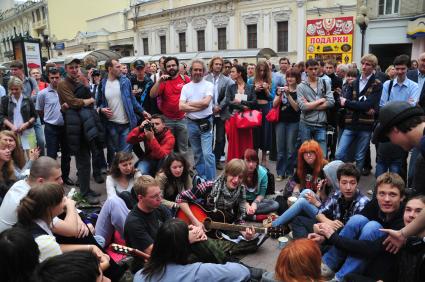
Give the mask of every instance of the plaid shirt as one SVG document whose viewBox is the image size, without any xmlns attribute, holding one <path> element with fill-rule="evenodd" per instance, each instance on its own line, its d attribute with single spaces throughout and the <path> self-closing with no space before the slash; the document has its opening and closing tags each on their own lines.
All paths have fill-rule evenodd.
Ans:
<svg viewBox="0 0 425 282">
<path fill-rule="evenodd" d="M 227 212 L 235 216 L 235 221 L 241 221 L 246 214 L 246 207 L 245 209 L 246 199 L 245 186 L 241 185 L 235 189 L 229 190 L 225 184 L 225 177 L 223 175 L 213 182 L 209 181 L 201 183 L 189 190 L 184 191 L 177 195 L 176 199 L 176 203 L 189 202 L 201 202 L 201 204 L 211 208 L 215 208 L 219 210 Z"/>
<path fill-rule="evenodd" d="M 347 206 L 345 204 L 342 193 L 340 191 L 336 191 L 327 201 L 320 209 L 318 213 L 324 214 L 328 219 L 335 220 L 339 220 L 345 224 L 352 215 L 358 214 L 362 211 L 365 206 L 369 201 L 367 197 L 361 194 L 359 190 L 357 190 L 353 201 Z"/>
</svg>

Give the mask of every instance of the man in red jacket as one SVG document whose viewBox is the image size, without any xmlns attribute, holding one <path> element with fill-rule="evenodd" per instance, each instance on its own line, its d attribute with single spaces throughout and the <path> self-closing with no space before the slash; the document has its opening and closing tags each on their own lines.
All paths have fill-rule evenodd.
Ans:
<svg viewBox="0 0 425 282">
<path fill-rule="evenodd" d="M 144 142 L 144 149 L 145 147 L 144 156 L 138 161 L 137 167 L 142 174 L 148 174 L 155 176 L 156 173 L 162 165 L 163 161 L 173 150 L 175 142 L 175 138 L 171 131 L 165 124 L 163 117 L 159 115 L 152 115 L 151 119 L 143 121 L 140 126 L 133 129 L 127 137 L 127 143 L 134 144 L 141 142 Z"/>
</svg>

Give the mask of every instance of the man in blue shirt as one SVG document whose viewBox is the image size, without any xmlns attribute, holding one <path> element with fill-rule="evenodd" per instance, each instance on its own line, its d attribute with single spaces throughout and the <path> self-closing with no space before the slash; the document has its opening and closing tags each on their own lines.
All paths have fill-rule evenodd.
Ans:
<svg viewBox="0 0 425 282">
<path fill-rule="evenodd" d="M 395 67 L 397 74 L 396 78 L 393 80 L 389 80 L 384 83 L 379 106 L 382 107 L 389 102 L 396 101 L 402 101 L 407 102 L 412 106 L 416 106 L 419 99 L 419 95 L 418 84 L 407 78 L 406 74 L 410 63 L 410 58 L 406 55 L 401 55 L 396 57 L 393 63 Z M 399 146 L 387 142 L 385 143 L 379 143 L 377 153 L 376 177 L 387 171 L 395 172 L 402 176 L 405 181 L 406 179 L 406 171 L 407 165 L 406 161 L 407 157 L 407 153 Z"/>
</svg>

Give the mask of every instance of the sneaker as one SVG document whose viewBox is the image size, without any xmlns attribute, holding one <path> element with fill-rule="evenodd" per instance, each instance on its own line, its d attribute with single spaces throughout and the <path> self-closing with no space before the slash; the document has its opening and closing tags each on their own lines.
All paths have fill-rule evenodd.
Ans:
<svg viewBox="0 0 425 282">
<path fill-rule="evenodd" d="M 220 162 L 225 162 L 226 159 L 225 156 L 221 156 L 220 158 Z"/>
<path fill-rule="evenodd" d="M 280 182 L 284 180 L 284 177 L 279 175 L 278 175 L 275 180 L 276 182 Z"/>
<path fill-rule="evenodd" d="M 328 279 L 335 278 L 335 272 L 331 269 L 322 261 L 321 266 L 321 274 L 324 279 Z"/>
<path fill-rule="evenodd" d="M 64 183 L 69 186 L 74 186 L 76 185 L 74 181 L 73 181 L 68 177 L 64 179 L 63 178 L 63 183 Z"/>
<path fill-rule="evenodd" d="M 101 175 L 95 175 L 94 178 L 95 182 L 99 184 L 101 184 L 105 182 L 105 178 Z"/>
<path fill-rule="evenodd" d="M 216 163 L 216 169 L 219 170 L 223 170 L 224 168 L 222 164 L 220 163 Z"/>
</svg>

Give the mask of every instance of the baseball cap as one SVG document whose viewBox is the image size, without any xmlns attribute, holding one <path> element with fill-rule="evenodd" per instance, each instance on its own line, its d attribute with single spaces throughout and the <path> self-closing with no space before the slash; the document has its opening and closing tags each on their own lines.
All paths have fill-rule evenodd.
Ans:
<svg viewBox="0 0 425 282">
<path fill-rule="evenodd" d="M 66 57 L 64 61 L 64 65 L 67 65 L 73 63 L 71 62 L 76 62 L 78 64 L 82 63 L 81 62 L 81 60 L 77 58 L 71 57 Z"/>
<path fill-rule="evenodd" d="M 388 103 L 380 109 L 379 116 L 378 124 L 373 132 L 372 143 L 376 144 L 380 142 L 388 142 L 389 140 L 386 135 L 391 128 L 399 124 L 409 118 L 416 116 L 423 116 L 424 112 L 422 108 L 415 106 L 413 106 L 407 102 L 401 101 L 394 101 Z"/>
<path fill-rule="evenodd" d="M 145 66 L 145 62 L 142 60 L 137 60 L 134 62 L 134 66 L 137 70 L 139 68 L 144 68 Z"/>
</svg>

